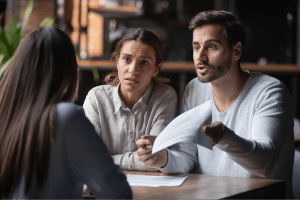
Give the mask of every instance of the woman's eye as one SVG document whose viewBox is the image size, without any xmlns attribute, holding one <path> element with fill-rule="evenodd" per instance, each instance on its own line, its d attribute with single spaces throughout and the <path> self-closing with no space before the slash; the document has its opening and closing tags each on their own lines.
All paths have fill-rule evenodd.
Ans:
<svg viewBox="0 0 300 200">
<path fill-rule="evenodd" d="M 130 61 L 130 58 L 129 57 L 125 57 L 122 59 L 126 62 Z"/>
<path fill-rule="evenodd" d="M 216 46 L 214 45 L 210 45 L 211 50 L 212 49 L 216 49 Z"/>
</svg>

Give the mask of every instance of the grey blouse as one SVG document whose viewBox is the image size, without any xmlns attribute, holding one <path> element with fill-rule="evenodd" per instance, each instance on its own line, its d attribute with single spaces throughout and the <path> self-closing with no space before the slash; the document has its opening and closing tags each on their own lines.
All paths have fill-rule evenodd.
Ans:
<svg viewBox="0 0 300 200">
<path fill-rule="evenodd" d="M 146 167 L 143 163 L 139 161 L 136 152 L 138 148 L 136 145 L 136 140 L 141 139 L 141 136 L 146 135 L 158 135 L 176 115 L 177 103 L 177 96 L 175 91 L 171 86 L 163 84 L 155 84 L 151 81 L 146 91 L 139 101 L 135 104 L 131 110 L 123 103 L 119 96 L 118 92 L 120 84 L 118 86 L 104 85 L 98 86 L 94 88 L 88 93 L 83 106 L 86 116 L 90 119 L 100 137 L 102 138 L 114 160 L 115 164 L 119 165 L 123 169 L 129 170 L 152 171 L 158 171 L 158 169 Z"/>
</svg>

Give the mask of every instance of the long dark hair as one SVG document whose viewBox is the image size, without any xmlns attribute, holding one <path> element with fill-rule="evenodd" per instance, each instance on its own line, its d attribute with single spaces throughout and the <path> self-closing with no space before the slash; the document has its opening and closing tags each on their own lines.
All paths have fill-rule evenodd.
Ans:
<svg viewBox="0 0 300 200">
<path fill-rule="evenodd" d="M 16 51 L 5 73 L 0 81 L 0 122 L 1 126 L 0 131 L 0 196 L 6 198 L 12 194 L 20 178 L 24 176 L 25 183 L 24 188 L 24 197 L 28 194 L 32 179 L 36 174 L 37 180 L 37 189 L 42 188 L 47 177 L 49 163 L 50 145 L 55 143 L 56 133 L 56 104 L 61 101 L 70 101 L 75 94 L 77 83 L 77 64 L 74 47 L 68 36 L 61 30 L 53 27 L 37 28 L 23 39 Z"/>
<path fill-rule="evenodd" d="M 152 31 L 141 28 L 137 28 L 127 34 L 123 37 L 121 39 L 116 45 L 115 51 L 113 53 L 111 57 L 111 61 L 115 62 L 120 56 L 120 54 L 125 42 L 130 41 L 135 41 L 143 43 L 150 46 L 154 49 L 155 53 L 156 61 L 155 66 L 160 70 L 161 65 L 163 61 L 162 44 L 160 40 Z M 119 84 L 119 80 L 117 71 L 108 74 L 105 78 L 105 83 L 108 84 L 115 86 Z M 163 77 L 158 74 L 154 77 L 152 79 L 153 82 L 158 83 L 168 83 L 169 81 L 170 80 Z"/>
</svg>

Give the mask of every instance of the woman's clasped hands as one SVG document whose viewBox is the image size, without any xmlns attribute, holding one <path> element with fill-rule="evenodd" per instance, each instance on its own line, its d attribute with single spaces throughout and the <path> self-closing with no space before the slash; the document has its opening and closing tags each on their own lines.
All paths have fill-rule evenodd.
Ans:
<svg viewBox="0 0 300 200">
<path fill-rule="evenodd" d="M 164 149 L 154 154 L 152 154 L 152 150 L 154 142 L 156 138 L 156 136 L 150 135 L 143 135 L 140 139 L 136 141 L 136 145 L 138 146 L 137 154 L 139 157 L 139 161 L 144 162 L 145 165 L 149 167 L 157 168 L 161 168 L 165 167 L 168 161 L 168 154 L 166 149 Z"/>
</svg>

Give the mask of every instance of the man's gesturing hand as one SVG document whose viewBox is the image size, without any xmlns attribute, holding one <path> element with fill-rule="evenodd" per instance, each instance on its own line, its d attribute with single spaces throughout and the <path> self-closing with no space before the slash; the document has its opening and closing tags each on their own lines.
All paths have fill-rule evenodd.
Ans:
<svg viewBox="0 0 300 200">
<path fill-rule="evenodd" d="M 225 133 L 225 127 L 223 123 L 216 121 L 218 122 L 216 122 L 211 125 L 204 126 L 203 129 L 204 133 L 208 136 L 212 138 L 212 141 L 213 145 L 216 145 L 223 137 Z"/>
<path fill-rule="evenodd" d="M 145 135 L 140 138 L 142 139 L 137 140 L 136 144 L 138 147 L 137 154 L 139 157 L 139 161 L 144 162 L 145 165 L 149 167 L 158 168 L 162 168 L 166 166 L 168 159 L 167 151 L 168 150 L 164 149 L 154 154 L 152 154 L 152 149 L 156 136 L 149 135 Z"/>
</svg>

